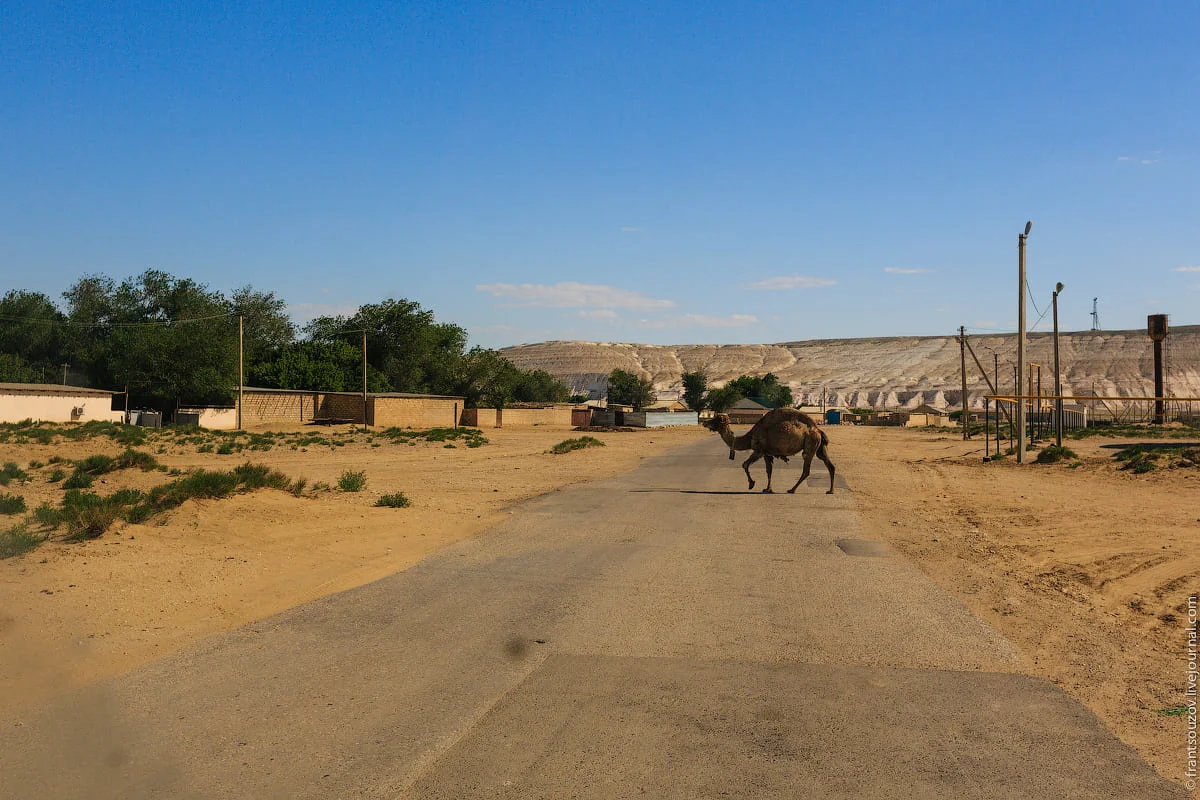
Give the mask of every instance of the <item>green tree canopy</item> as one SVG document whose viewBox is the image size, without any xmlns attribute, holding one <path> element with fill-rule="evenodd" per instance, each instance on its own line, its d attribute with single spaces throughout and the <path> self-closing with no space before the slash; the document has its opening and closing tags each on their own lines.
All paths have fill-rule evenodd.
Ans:
<svg viewBox="0 0 1200 800">
<path fill-rule="evenodd" d="M 56 374 L 65 357 L 66 344 L 64 323 L 66 319 L 47 295 L 10 289 L 0 300 L 0 353 L 8 356 L 0 364 L 0 380 L 19 382 L 40 382 L 43 371 L 48 375 Z"/>
<path fill-rule="evenodd" d="M 634 373 L 615 368 L 610 374 L 608 385 L 608 402 L 616 404 L 631 405 L 635 411 L 652 404 L 656 398 L 656 393 L 652 382 Z"/>
<path fill-rule="evenodd" d="M 789 407 L 793 405 L 793 399 L 790 387 L 785 384 L 780 384 L 776 375 L 767 372 L 764 376 L 751 376 L 743 375 L 729 382 L 726 386 L 734 388 L 742 397 L 762 399 L 776 407 Z"/>
<path fill-rule="evenodd" d="M 695 372 L 684 372 L 682 376 L 683 394 L 683 401 L 688 408 L 695 411 L 700 411 L 706 408 L 707 376 L 703 369 Z"/>
</svg>

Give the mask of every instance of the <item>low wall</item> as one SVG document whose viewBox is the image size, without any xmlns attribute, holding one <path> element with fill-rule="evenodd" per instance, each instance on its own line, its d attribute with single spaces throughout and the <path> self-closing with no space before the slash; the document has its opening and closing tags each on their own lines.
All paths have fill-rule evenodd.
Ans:
<svg viewBox="0 0 1200 800">
<path fill-rule="evenodd" d="M 649 412 L 626 412 L 623 417 L 626 425 L 635 427 L 656 428 L 678 426 L 694 426 L 699 424 L 698 413 L 694 412 L 657 413 Z"/>
<path fill-rule="evenodd" d="M 41 393 L 34 391 L 0 393 L 0 422 L 20 422 L 28 419 L 47 422 L 85 422 L 95 420 L 117 422 L 124 422 L 124 412 L 111 410 L 112 398 L 110 394 L 79 394 Z"/>
<path fill-rule="evenodd" d="M 454 427 L 457 421 L 456 414 L 463 406 L 463 398 L 419 397 L 396 397 L 378 396 L 370 399 L 371 424 L 380 427 L 395 427 L 421 429 L 440 427 Z"/>
<path fill-rule="evenodd" d="M 523 427 L 532 427 L 537 426 L 567 430 L 584 423 L 574 422 L 574 409 L 567 407 L 550 407 L 548 408 L 505 408 L 501 409 L 483 408 L 465 409 L 461 415 L 462 424 L 473 427 L 490 428 Z"/>
<path fill-rule="evenodd" d="M 179 408 L 180 412 L 199 414 L 199 427 L 214 430 L 232 430 L 237 428 L 237 407 L 199 407 L 197 408 Z"/>
<path fill-rule="evenodd" d="M 289 392 L 246 392 L 243 397 L 242 410 L 243 426 L 248 427 L 272 423 L 303 423 L 312 419 L 321 395 L 317 393 Z"/>
</svg>

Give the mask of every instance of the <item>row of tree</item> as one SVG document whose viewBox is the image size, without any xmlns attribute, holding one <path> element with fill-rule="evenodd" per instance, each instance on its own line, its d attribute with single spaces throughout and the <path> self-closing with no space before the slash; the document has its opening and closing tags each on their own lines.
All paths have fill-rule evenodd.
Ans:
<svg viewBox="0 0 1200 800">
<path fill-rule="evenodd" d="M 320 316 L 299 331 L 288 315 L 284 299 L 248 286 L 227 296 L 191 279 L 151 270 L 119 283 L 105 276 L 84 276 L 63 294 L 62 307 L 45 294 L 13 290 L 0 299 L 0 382 L 45 382 L 65 371 L 92 386 L 118 389 L 128 385 L 134 406 L 171 409 L 183 404 L 221 404 L 231 402 L 238 383 L 239 317 L 242 323 L 245 382 L 258 387 L 354 392 L 362 389 L 362 343 L 365 332 L 368 390 L 461 395 L 468 405 L 504 406 L 517 402 L 561 402 L 571 399 L 570 389 L 544 370 L 521 370 L 492 349 L 468 348 L 465 328 L 436 320 L 432 311 L 404 298 L 361 306 L 353 316 Z"/>
<path fill-rule="evenodd" d="M 707 385 L 708 378 L 704 370 L 692 372 L 684 372 L 682 376 L 683 391 L 682 401 L 690 409 L 697 411 L 708 409 L 717 412 L 726 411 L 743 398 L 752 398 L 764 401 L 773 407 L 793 406 L 794 401 L 790 387 L 780 383 L 777 376 L 770 372 L 760 376 L 742 376 L 730 381 L 720 388 L 709 389 Z M 653 383 L 637 374 L 616 368 L 609 374 L 608 389 L 608 402 L 624 405 L 630 405 L 636 410 L 652 405 L 656 396 Z"/>
</svg>

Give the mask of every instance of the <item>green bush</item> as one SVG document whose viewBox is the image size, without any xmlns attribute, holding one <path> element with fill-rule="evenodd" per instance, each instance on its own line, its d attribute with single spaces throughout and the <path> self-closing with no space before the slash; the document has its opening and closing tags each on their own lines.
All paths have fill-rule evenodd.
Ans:
<svg viewBox="0 0 1200 800">
<path fill-rule="evenodd" d="M 0 492 L 0 514 L 9 515 L 23 513 L 26 509 L 26 502 L 24 497 L 16 495 Z"/>
<path fill-rule="evenodd" d="M 100 475 L 111 471 L 115 469 L 116 460 L 108 456 L 97 454 L 75 462 L 76 471 L 87 473 L 93 475 Z"/>
<path fill-rule="evenodd" d="M 89 488 L 93 483 L 95 479 L 94 475 L 90 473 L 81 471 L 76 471 L 62 484 L 63 488 L 69 490 Z"/>
<path fill-rule="evenodd" d="M 61 469 L 54 469 L 48 477 L 49 482 L 55 483 L 63 480 L 66 476 L 66 472 Z"/>
<path fill-rule="evenodd" d="M 32 511 L 34 519 L 41 525 L 51 528 L 55 528 L 60 524 L 61 520 L 57 509 L 48 502 L 44 502 Z"/>
<path fill-rule="evenodd" d="M 1036 458 L 1036 462 L 1040 464 L 1049 464 L 1068 459 L 1078 459 L 1077 454 L 1065 446 L 1050 445 L 1039 452 Z"/>
<path fill-rule="evenodd" d="M 29 531 L 27 523 L 20 523 L 5 531 L 0 532 L 0 559 L 10 558 L 24 554 L 36 548 L 44 541 L 45 537 L 34 534 Z"/>
<path fill-rule="evenodd" d="M 338 486 L 342 491 L 349 492 L 359 492 L 366 486 L 366 479 L 365 472 L 361 471 L 353 471 L 347 470 L 342 473 L 338 481 Z"/>
<path fill-rule="evenodd" d="M 36 460 L 32 460 L 29 464 L 29 469 L 38 469 L 44 466 L 43 462 Z"/>
<path fill-rule="evenodd" d="M 576 450 L 592 447 L 601 447 L 606 445 L 603 442 L 591 436 L 584 436 L 565 440 L 553 446 L 549 452 L 555 454 L 564 454 Z"/>
<path fill-rule="evenodd" d="M 8 486 L 13 480 L 17 480 L 21 482 L 28 480 L 28 473 L 23 470 L 14 462 L 6 462 L 0 469 L 0 486 Z"/>
<path fill-rule="evenodd" d="M 399 508 L 406 508 L 411 505 L 410 500 L 402 493 L 399 492 L 395 493 L 383 495 L 377 501 L 376 506 L 380 507 Z"/>
</svg>

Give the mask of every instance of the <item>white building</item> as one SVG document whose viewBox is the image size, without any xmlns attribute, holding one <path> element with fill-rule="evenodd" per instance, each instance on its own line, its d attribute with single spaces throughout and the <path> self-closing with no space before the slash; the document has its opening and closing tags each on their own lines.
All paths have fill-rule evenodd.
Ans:
<svg viewBox="0 0 1200 800">
<path fill-rule="evenodd" d="M 103 390 L 52 384 L 0 383 L 0 422 L 20 422 L 26 420 L 50 422 L 84 422 L 93 420 L 124 422 L 124 412 L 112 410 L 112 399 L 114 392 Z"/>
</svg>

